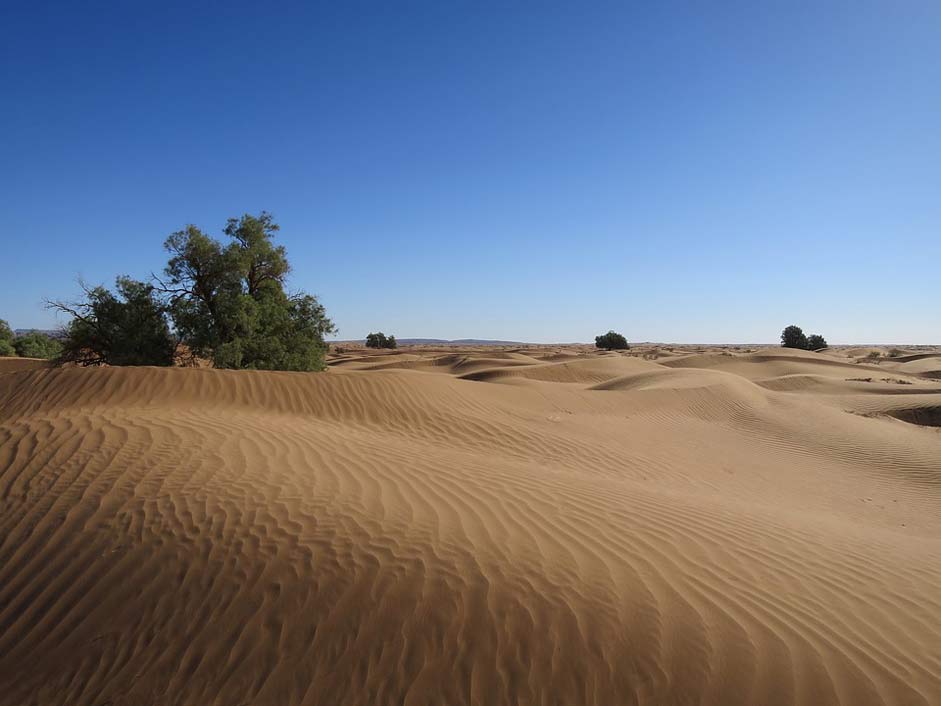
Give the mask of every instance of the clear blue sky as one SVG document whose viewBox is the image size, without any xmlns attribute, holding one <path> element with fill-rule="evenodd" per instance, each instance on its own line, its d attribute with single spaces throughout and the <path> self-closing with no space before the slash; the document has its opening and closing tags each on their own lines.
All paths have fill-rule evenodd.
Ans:
<svg viewBox="0 0 941 706">
<path fill-rule="evenodd" d="M 941 342 L 941 3 L 883 2 L 602 3 L 446 2 L 408 3 L 3 3 L 0 12 L 0 164 L 0 316 L 16 327 L 50 327 L 57 321 L 40 304 L 44 297 L 74 297 L 76 276 L 109 284 L 119 272 L 143 278 L 164 264 L 163 238 L 190 222 L 218 236 L 227 217 L 265 209 L 275 213 L 294 268 L 291 286 L 318 294 L 346 339 L 378 329 L 401 336 L 481 337 L 550 342 L 587 340 L 613 327 L 634 340 L 773 343 L 784 325 L 795 322 L 836 342 Z"/>
</svg>

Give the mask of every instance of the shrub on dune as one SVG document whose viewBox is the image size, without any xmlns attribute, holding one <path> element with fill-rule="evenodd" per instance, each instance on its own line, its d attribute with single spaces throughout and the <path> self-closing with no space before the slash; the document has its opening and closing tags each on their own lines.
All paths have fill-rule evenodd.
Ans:
<svg viewBox="0 0 941 706">
<path fill-rule="evenodd" d="M 797 349 L 808 350 L 808 339 L 800 327 L 795 325 L 790 325 L 783 330 L 781 336 L 781 343 L 783 347 Z"/>
<path fill-rule="evenodd" d="M 800 327 L 795 325 L 790 325 L 783 330 L 781 336 L 781 343 L 782 347 L 813 351 L 817 351 L 827 348 L 828 344 L 826 340 L 822 335 L 818 334 L 805 335 Z"/>
<path fill-rule="evenodd" d="M 375 332 L 367 335 L 365 342 L 366 347 L 377 349 L 393 349 L 397 348 L 397 343 L 394 335 L 387 336 L 381 332 Z"/>
<path fill-rule="evenodd" d="M 808 350 L 815 351 L 827 348 L 828 344 L 826 340 L 822 335 L 816 334 L 812 334 L 807 337 L 807 342 Z"/>
<path fill-rule="evenodd" d="M 605 334 L 596 336 L 595 341 L 596 348 L 607 350 L 626 350 L 630 348 L 629 344 L 623 335 L 611 330 Z"/>
<path fill-rule="evenodd" d="M 48 306 L 73 317 L 64 332 L 61 351 L 57 359 L 59 363 L 74 363 L 85 366 L 104 365 L 143 365 L 168 366 L 174 363 L 177 341 L 170 331 L 165 306 L 155 295 L 154 286 L 126 277 L 118 277 L 116 281 L 116 294 L 102 286 L 91 288 L 83 286 L 85 298 L 77 303 L 49 302 Z"/>
</svg>

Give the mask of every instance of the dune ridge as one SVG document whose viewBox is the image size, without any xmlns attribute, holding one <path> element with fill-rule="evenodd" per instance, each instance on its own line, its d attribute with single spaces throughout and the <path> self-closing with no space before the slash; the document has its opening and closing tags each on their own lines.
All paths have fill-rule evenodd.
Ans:
<svg viewBox="0 0 941 706">
<path fill-rule="evenodd" d="M 326 374 L 146 368 L 0 370 L 0 704 L 937 704 L 941 697 L 941 431 L 930 423 L 941 403 L 941 382 L 902 368 L 914 362 L 929 373 L 938 358 L 863 364 L 838 355 L 781 352 L 674 354 L 655 360 L 571 350 L 414 350 L 388 355 L 337 355 Z"/>
</svg>

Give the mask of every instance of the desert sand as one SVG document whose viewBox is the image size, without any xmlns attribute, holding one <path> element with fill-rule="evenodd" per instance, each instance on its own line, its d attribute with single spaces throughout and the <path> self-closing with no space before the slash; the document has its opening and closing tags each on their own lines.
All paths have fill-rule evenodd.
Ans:
<svg viewBox="0 0 941 706">
<path fill-rule="evenodd" d="M 941 704 L 941 350 L 909 350 L 871 361 L 869 347 L 812 353 L 771 348 L 650 347 L 608 354 L 574 346 L 507 349 L 414 348 L 386 354 L 343 349 L 323 374 L 149 368 L 51 369 L 34 362 L 0 361 L 0 704 L 136 705 L 619 704 Z"/>
</svg>

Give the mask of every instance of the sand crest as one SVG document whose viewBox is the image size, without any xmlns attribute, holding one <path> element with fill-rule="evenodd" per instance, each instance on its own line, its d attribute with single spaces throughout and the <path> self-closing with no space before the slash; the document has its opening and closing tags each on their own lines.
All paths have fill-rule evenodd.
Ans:
<svg viewBox="0 0 941 706">
<path fill-rule="evenodd" d="M 917 352 L 874 363 L 861 359 L 869 349 L 827 352 L 676 350 L 633 356 L 565 348 L 437 350 L 417 347 L 397 354 L 337 354 L 326 374 L 143 368 L 57 369 L 0 360 L 0 705 L 263 704 L 809 704 L 940 704 L 941 690 L 941 353 Z"/>
</svg>

